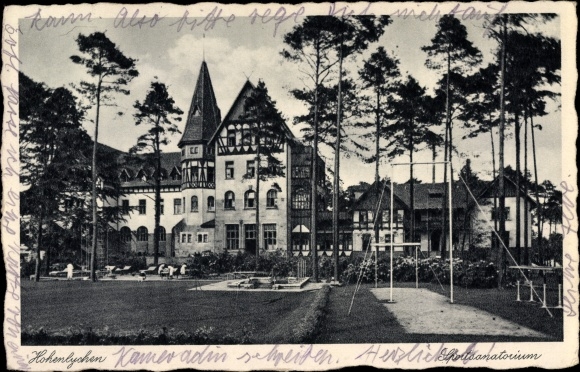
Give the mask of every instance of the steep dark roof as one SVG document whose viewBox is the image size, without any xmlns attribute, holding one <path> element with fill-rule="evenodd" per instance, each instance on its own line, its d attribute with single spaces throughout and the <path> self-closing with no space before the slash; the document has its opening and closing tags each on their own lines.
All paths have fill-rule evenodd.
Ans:
<svg viewBox="0 0 580 372">
<path fill-rule="evenodd" d="M 353 210 L 375 210 L 384 188 L 384 193 L 382 196 L 381 209 L 386 209 L 390 208 L 390 182 L 385 187 L 382 180 L 379 182 L 375 182 L 369 187 L 363 193 L 357 200 L 353 206 Z M 401 208 L 408 208 L 408 205 L 401 199 L 397 193 L 397 189 L 395 186 L 394 199 L 395 209 Z M 378 190 L 378 196 L 376 195 Z"/>
<path fill-rule="evenodd" d="M 494 180 L 488 181 L 487 185 L 483 190 L 478 196 L 480 198 L 493 198 L 494 196 L 499 197 L 498 181 L 499 183 L 499 175 Z M 509 177 L 504 175 L 506 192 L 506 197 L 515 197 L 517 188 L 516 182 Z M 520 187 L 520 196 L 527 196 L 528 202 L 532 204 L 532 208 L 536 206 L 536 201 L 528 194 L 526 195 L 522 187 Z"/>
<path fill-rule="evenodd" d="M 220 122 L 221 118 L 221 114 L 217 104 L 207 65 L 204 60 L 201 65 L 195 89 L 188 114 L 185 128 L 181 139 L 178 146 L 182 146 L 191 143 L 197 143 L 201 141 L 206 141 L 210 139 Z"/>
<path fill-rule="evenodd" d="M 211 138 L 210 142 L 213 142 L 219 134 L 223 126 L 228 124 L 232 122 L 241 121 L 248 121 L 244 118 L 245 112 L 245 106 L 246 100 L 252 93 L 256 88 L 248 79 L 246 81 L 235 100 L 231 107 L 225 116 L 223 121 L 216 129 Z M 286 135 L 286 139 L 294 141 L 295 139 L 294 135 L 288 127 L 285 122 L 281 125 L 284 127 L 280 129 L 282 129 Z"/>
<path fill-rule="evenodd" d="M 444 183 L 423 183 L 414 185 L 414 206 L 416 210 L 425 209 L 434 209 L 441 208 L 444 196 Z M 452 192 L 452 202 L 454 208 L 465 208 L 466 192 L 465 188 L 460 184 L 456 182 L 454 185 Z M 407 206 L 411 206 L 410 193 L 410 184 L 395 184 L 394 186 L 395 194 L 403 200 Z M 448 200 L 446 200 L 446 206 L 448 206 Z"/>
<path fill-rule="evenodd" d="M 162 180 L 162 185 L 180 185 L 182 180 L 172 180 L 170 177 L 171 172 L 175 166 L 181 172 L 181 152 L 168 152 L 166 153 L 161 153 L 161 167 L 165 172 L 166 179 Z M 144 171 L 148 177 L 148 181 L 143 181 L 140 179 L 133 179 L 128 182 L 122 182 L 122 186 L 151 186 L 152 184 L 151 176 L 153 175 L 155 168 L 149 165 L 130 165 L 126 164 L 122 165 L 121 172 L 125 169 L 131 178 L 137 177 L 140 170 Z M 142 158 L 145 156 L 139 156 Z"/>
</svg>

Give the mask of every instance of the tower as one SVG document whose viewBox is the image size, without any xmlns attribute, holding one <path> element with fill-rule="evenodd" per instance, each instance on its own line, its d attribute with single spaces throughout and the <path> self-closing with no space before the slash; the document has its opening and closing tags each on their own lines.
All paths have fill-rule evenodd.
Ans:
<svg viewBox="0 0 580 372">
<path fill-rule="evenodd" d="M 204 60 L 201 65 L 197 81 L 188 114 L 184 131 L 181 139 L 178 144 L 181 151 L 181 159 L 182 181 L 181 188 L 182 200 L 174 199 L 174 212 L 180 207 L 184 217 L 180 234 L 177 238 L 176 248 L 181 256 L 210 249 L 213 247 L 213 229 L 215 217 L 215 155 L 213 149 L 209 144 L 210 139 L 220 122 L 221 116 L 215 97 L 207 65 Z"/>
</svg>

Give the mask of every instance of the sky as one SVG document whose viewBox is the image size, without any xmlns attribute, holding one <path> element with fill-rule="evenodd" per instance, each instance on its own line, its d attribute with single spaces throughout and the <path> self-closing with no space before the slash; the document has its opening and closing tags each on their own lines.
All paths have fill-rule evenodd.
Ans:
<svg viewBox="0 0 580 372">
<path fill-rule="evenodd" d="M 99 131 L 99 142 L 125 151 L 135 144 L 137 138 L 147 128 L 135 126 L 133 105 L 136 100 L 142 101 L 151 83 L 155 79 L 166 84 L 178 107 L 187 113 L 202 59 L 207 62 L 217 100 L 223 119 L 247 78 L 255 84 L 262 78 L 295 135 L 300 138 L 299 127 L 292 125 L 294 117 L 305 112 L 307 108 L 290 96 L 289 90 L 304 87 L 304 76 L 296 64 L 284 60 L 280 54 L 284 47 L 283 36 L 293 28 L 294 21 L 282 23 L 275 30 L 274 23 L 251 25 L 250 18 L 238 18 L 230 24 L 218 23 L 210 30 L 170 27 L 178 19 L 166 19 L 155 27 L 115 27 L 113 18 L 95 19 L 87 23 L 35 30 L 28 19 L 20 19 L 19 55 L 22 62 L 20 70 L 37 82 L 43 82 L 52 88 L 74 84 L 89 78 L 82 67 L 70 62 L 70 56 L 79 54 L 75 40 L 79 33 L 86 34 L 103 30 L 125 55 L 138 60 L 136 66 L 140 74 L 128 86 L 131 92 L 129 96 L 117 95 L 114 100 L 116 107 L 103 107 Z M 411 75 L 431 93 L 439 73 L 425 67 L 426 54 L 419 48 L 429 44 L 436 31 L 436 22 L 395 18 L 378 42 L 370 45 L 367 51 L 345 65 L 355 79 L 362 61 L 380 45 L 398 58 L 403 75 Z M 562 180 L 561 165 L 562 120 L 558 102 L 548 103 L 549 115 L 535 120 L 536 124 L 542 124 L 543 130 L 536 135 L 539 180 L 549 179 L 556 184 Z M 461 156 L 454 161 L 454 169 L 459 170 L 467 157 L 471 159 L 473 169 L 484 179 L 491 179 L 491 148 L 489 134 L 473 139 L 461 139 L 466 133 L 458 122 L 454 125 L 454 141 Z M 341 157 L 343 187 L 356 184 L 361 181 L 372 182 L 374 178 L 374 164 L 365 164 L 355 156 Z M 468 32 L 468 37 L 484 56 L 483 66 L 491 61 L 496 47 L 494 41 L 485 36 L 481 21 L 462 21 Z M 560 33 L 559 17 L 541 27 L 542 34 L 559 38 Z M 513 136 L 506 141 L 506 163 L 515 168 L 515 149 Z M 408 167 L 398 167 L 393 177 L 397 183 L 408 180 Z M 424 166 L 425 170 L 415 169 L 415 176 L 425 181 L 431 180 L 431 166 Z M 415 161 L 431 161 L 431 152 L 426 150 L 415 154 Z M 93 112 L 89 112 L 84 125 L 89 134 L 93 135 Z M 178 151 L 177 144 L 180 138 L 177 134 L 163 151 Z M 333 154 L 327 149 L 321 149 L 328 166 L 332 164 Z M 382 177 L 389 176 L 389 166 L 383 163 L 380 171 Z M 408 162 L 408 156 L 401 156 L 396 162 Z M 442 168 L 438 165 L 437 178 L 442 178 Z M 184 119 L 179 125 L 183 132 Z"/>
</svg>

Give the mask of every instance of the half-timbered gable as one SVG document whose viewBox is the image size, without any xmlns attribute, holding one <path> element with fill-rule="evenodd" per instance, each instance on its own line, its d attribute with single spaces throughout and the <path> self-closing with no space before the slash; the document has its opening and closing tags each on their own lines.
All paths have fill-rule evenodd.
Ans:
<svg viewBox="0 0 580 372">
<path fill-rule="evenodd" d="M 401 243 L 405 241 L 405 217 L 407 213 L 408 207 L 400 197 L 395 193 L 393 197 L 394 202 L 393 207 L 393 225 L 391 230 L 390 220 L 391 201 L 390 197 L 391 191 L 390 184 L 385 185 L 384 181 L 373 183 L 357 200 L 353 206 L 352 214 L 353 232 L 353 249 L 356 251 L 362 251 L 370 248 L 370 243 L 374 242 L 375 233 L 374 233 L 376 225 L 379 230 L 379 242 L 390 242 L 392 229 L 394 243 Z"/>
<path fill-rule="evenodd" d="M 241 250 L 254 252 L 259 245 L 262 250 L 269 251 L 281 249 L 285 250 L 288 244 L 289 228 L 288 204 L 290 189 L 288 173 L 274 175 L 270 173 L 260 182 L 259 193 L 256 180 L 258 169 L 262 170 L 269 166 L 264 156 L 260 160 L 260 164 L 255 164 L 259 144 L 262 149 L 267 146 L 268 152 L 288 168 L 291 147 L 296 139 L 284 122 L 276 130 L 261 131 L 255 118 L 247 111 L 246 102 L 256 88 L 247 80 L 235 101 L 211 139 L 216 155 L 216 212 L 215 233 L 216 249 L 234 252 Z M 256 213 L 259 209 L 260 227 L 256 228 Z"/>
</svg>

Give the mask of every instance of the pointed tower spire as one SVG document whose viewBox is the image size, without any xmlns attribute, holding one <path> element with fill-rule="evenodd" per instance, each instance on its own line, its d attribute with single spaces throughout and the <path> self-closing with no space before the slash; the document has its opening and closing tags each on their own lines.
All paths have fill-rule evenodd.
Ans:
<svg viewBox="0 0 580 372">
<path fill-rule="evenodd" d="M 190 106 L 183 135 L 178 145 L 181 147 L 188 144 L 205 143 L 210 139 L 219 124 L 221 120 L 221 114 L 217 104 L 207 65 L 204 60 L 201 65 L 195 89 Z"/>
</svg>

